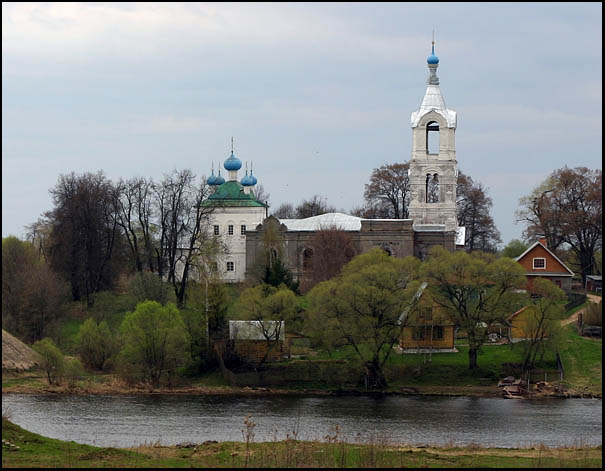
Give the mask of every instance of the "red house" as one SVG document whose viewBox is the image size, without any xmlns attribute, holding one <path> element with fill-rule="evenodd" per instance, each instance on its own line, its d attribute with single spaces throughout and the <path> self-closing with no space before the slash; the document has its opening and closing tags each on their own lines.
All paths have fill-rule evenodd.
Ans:
<svg viewBox="0 0 605 471">
<path fill-rule="evenodd" d="M 563 290 L 570 291 L 572 278 L 574 274 L 556 255 L 547 248 L 545 238 L 539 240 L 529 247 L 525 252 L 515 259 L 526 270 L 527 280 L 528 280 L 527 289 L 532 292 L 533 280 L 537 277 L 542 277 L 550 280 Z"/>
</svg>

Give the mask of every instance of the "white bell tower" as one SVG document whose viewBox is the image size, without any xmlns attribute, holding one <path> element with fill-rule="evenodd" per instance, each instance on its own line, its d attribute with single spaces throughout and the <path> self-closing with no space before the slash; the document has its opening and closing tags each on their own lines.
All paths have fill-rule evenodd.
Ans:
<svg viewBox="0 0 605 471">
<path fill-rule="evenodd" d="M 426 92 L 420 108 L 411 114 L 411 124 L 413 136 L 409 175 L 411 190 L 411 200 L 409 208 L 409 217 L 414 220 L 414 225 L 445 225 L 445 231 L 455 231 L 457 227 L 456 202 L 457 164 L 455 146 L 455 133 L 457 122 L 456 112 L 447 108 L 441 93 L 437 71 L 439 60 L 435 54 L 433 41 L 432 52 L 427 61 L 430 74 L 428 79 Z"/>
</svg>

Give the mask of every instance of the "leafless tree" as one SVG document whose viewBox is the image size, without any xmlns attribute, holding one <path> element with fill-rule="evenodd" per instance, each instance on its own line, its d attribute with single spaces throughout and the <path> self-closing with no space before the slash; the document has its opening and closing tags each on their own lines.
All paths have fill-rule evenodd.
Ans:
<svg viewBox="0 0 605 471">
<path fill-rule="evenodd" d="M 486 191 L 482 185 L 473 181 L 471 177 L 459 172 L 457 184 L 457 200 L 456 204 L 458 225 L 466 228 L 465 250 L 469 252 L 477 250 L 489 252 L 495 252 L 497 248 L 497 244 L 501 242 L 500 233 L 496 227 L 490 212 L 493 204 L 491 198 L 487 196 Z"/>
<path fill-rule="evenodd" d="M 375 214 L 375 217 L 385 218 L 404 219 L 408 218 L 408 208 L 410 200 L 410 187 L 408 175 L 409 165 L 408 161 L 403 163 L 385 164 L 378 168 L 374 169 L 370 177 L 370 183 L 365 185 L 364 197 L 365 201 L 364 207 L 367 214 Z"/>
</svg>

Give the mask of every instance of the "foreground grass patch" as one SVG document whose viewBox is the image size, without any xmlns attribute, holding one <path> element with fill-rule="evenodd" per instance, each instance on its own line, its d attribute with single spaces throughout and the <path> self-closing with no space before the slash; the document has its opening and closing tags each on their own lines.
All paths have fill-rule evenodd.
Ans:
<svg viewBox="0 0 605 471">
<path fill-rule="evenodd" d="M 323 442 L 288 439 L 281 441 L 257 443 L 229 442 L 209 442 L 176 446 L 145 445 L 130 449 L 102 448 L 47 438 L 25 430 L 3 418 L 2 427 L 3 450 L 2 467 L 87 467 L 126 468 L 193 467 L 359 467 L 363 468 L 382 467 L 530 467 L 602 467 L 601 448 L 566 448 L 490 449 L 474 445 L 456 448 L 417 447 L 396 445 L 380 440 L 361 443 L 345 443 L 338 440 L 337 434 L 327 436 Z"/>
</svg>

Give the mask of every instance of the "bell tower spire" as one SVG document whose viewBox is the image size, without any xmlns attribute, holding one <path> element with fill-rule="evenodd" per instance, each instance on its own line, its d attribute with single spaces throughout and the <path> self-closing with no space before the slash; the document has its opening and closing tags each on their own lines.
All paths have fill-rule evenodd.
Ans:
<svg viewBox="0 0 605 471">
<path fill-rule="evenodd" d="M 457 124 L 456 112 L 447 108 L 441 92 L 437 75 L 439 60 L 435 53 L 434 31 L 431 52 L 427 59 L 429 74 L 426 91 L 419 109 L 411 114 L 411 123 L 413 139 L 409 173 L 411 196 L 409 215 L 414 221 L 414 226 L 443 226 L 446 232 L 455 231 L 457 227 L 456 208 L 456 197 L 457 167 L 455 144 L 455 132 Z"/>
</svg>

